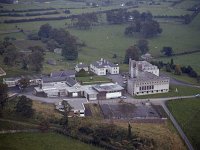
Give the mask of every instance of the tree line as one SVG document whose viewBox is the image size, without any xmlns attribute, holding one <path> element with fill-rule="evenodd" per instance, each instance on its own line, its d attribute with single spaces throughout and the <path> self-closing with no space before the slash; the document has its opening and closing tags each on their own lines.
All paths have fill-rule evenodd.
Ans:
<svg viewBox="0 0 200 150">
<path fill-rule="evenodd" d="M 78 58 L 78 50 L 82 45 L 79 43 L 77 38 L 69 33 L 69 32 L 64 29 L 60 28 L 61 29 L 52 28 L 49 24 L 45 24 L 41 26 L 38 32 L 38 36 L 41 40 L 47 44 L 47 48 L 48 47 L 52 50 L 55 48 L 62 48 L 62 56 L 63 56 L 68 60 L 74 60 Z"/>
<path fill-rule="evenodd" d="M 166 72 L 170 72 L 175 74 L 176 75 L 182 75 L 183 73 L 188 75 L 189 76 L 193 78 L 196 78 L 198 83 L 199 81 L 200 83 L 200 75 L 198 75 L 198 74 L 190 65 L 186 66 L 177 64 L 175 64 L 173 59 L 170 60 L 172 61 L 165 63 L 162 61 L 152 61 L 151 63 L 157 66 L 158 66 L 159 69 L 163 68 L 163 70 L 164 68 Z"/>
<path fill-rule="evenodd" d="M 42 64 L 44 60 L 44 49 L 38 46 L 30 47 L 29 46 L 29 50 L 31 50 L 31 53 L 25 53 L 19 52 L 15 46 L 9 38 L 6 38 L 2 41 L 0 41 L 0 55 L 4 56 L 3 57 L 3 61 L 5 65 L 12 66 L 20 65 L 21 67 L 21 69 L 28 70 L 36 71 L 37 72 L 41 71 L 43 65 Z"/>
</svg>

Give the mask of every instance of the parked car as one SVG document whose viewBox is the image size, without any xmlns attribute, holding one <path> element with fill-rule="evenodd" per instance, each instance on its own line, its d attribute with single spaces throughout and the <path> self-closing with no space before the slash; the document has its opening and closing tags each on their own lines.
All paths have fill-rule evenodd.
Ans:
<svg viewBox="0 0 200 150">
<path fill-rule="evenodd" d="M 127 99 L 127 97 L 126 96 L 122 96 L 119 98 L 123 99 Z"/>
<path fill-rule="evenodd" d="M 200 97 L 200 94 L 196 94 L 195 97 Z"/>
</svg>

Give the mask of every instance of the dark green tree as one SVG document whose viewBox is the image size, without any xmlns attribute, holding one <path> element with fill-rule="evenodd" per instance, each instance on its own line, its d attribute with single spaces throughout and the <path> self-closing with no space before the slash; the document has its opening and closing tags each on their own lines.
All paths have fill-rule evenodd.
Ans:
<svg viewBox="0 0 200 150">
<path fill-rule="evenodd" d="M 126 51 L 124 61 L 125 64 L 128 64 L 129 62 L 129 58 L 132 58 L 130 59 L 138 61 L 139 59 L 139 51 L 138 47 L 134 46 L 129 47 Z"/>
<path fill-rule="evenodd" d="M 161 49 L 161 53 L 162 53 L 167 56 L 172 56 L 173 52 L 173 51 L 172 47 L 163 47 L 162 51 Z"/>
<path fill-rule="evenodd" d="M 138 40 L 137 44 L 136 44 L 139 49 L 143 55 L 144 54 L 147 53 L 149 51 L 148 42 L 146 39 L 141 39 L 139 40 Z"/>
<path fill-rule="evenodd" d="M 0 116 L 1 116 L 3 108 L 4 108 L 6 101 L 6 100 L 8 96 L 8 88 L 6 84 L 0 83 Z"/>
<path fill-rule="evenodd" d="M 43 62 L 44 61 L 44 57 L 42 52 L 38 51 L 33 51 L 35 52 L 31 52 L 33 53 L 29 55 L 29 63 L 31 70 L 38 72 L 40 72 L 43 67 L 42 61 Z"/>
<path fill-rule="evenodd" d="M 25 96 L 20 96 L 18 101 L 16 105 L 16 112 L 22 116 L 25 117 L 29 118 L 33 116 L 34 112 L 34 109 L 32 107 L 32 100 L 30 99 Z"/>
<path fill-rule="evenodd" d="M 132 133 L 131 128 L 132 128 L 129 122 L 128 125 L 128 139 L 131 139 L 132 137 Z"/>
<path fill-rule="evenodd" d="M 39 37 L 44 38 L 49 38 L 50 33 L 52 29 L 52 28 L 48 23 L 43 25 L 42 25 L 39 30 L 38 35 Z"/>
<path fill-rule="evenodd" d="M 68 130 L 69 121 L 68 118 L 70 111 L 71 113 L 72 108 L 67 101 L 62 101 L 62 104 L 64 108 L 63 118 L 62 118 L 60 123 L 63 127 L 64 130 Z"/>
</svg>

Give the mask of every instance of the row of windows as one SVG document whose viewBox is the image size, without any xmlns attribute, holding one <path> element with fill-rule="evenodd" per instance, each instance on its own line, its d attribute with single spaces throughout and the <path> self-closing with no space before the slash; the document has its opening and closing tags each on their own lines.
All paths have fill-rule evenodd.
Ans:
<svg viewBox="0 0 200 150">
<path fill-rule="evenodd" d="M 139 92 L 135 93 L 138 94 L 143 93 L 141 94 L 148 93 L 152 93 L 165 92 L 169 90 L 167 89 L 163 89 L 161 90 L 156 90 L 152 91 L 154 90 L 150 91 Z"/>
<path fill-rule="evenodd" d="M 142 85 L 153 84 L 159 84 L 168 83 L 168 80 L 163 80 L 161 81 L 154 81 L 150 82 L 140 83 L 136 84 L 136 86 Z"/>
<path fill-rule="evenodd" d="M 141 90 L 149 90 L 154 89 L 154 85 L 150 85 L 152 86 L 144 86 L 138 88 Z"/>
</svg>

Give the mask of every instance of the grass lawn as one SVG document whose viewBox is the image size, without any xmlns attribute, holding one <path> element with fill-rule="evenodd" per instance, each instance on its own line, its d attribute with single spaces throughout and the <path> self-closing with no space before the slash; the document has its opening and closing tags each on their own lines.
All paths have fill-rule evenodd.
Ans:
<svg viewBox="0 0 200 150">
<path fill-rule="evenodd" d="M 169 108 L 173 115 L 176 119 L 181 127 L 184 131 L 189 139 L 196 150 L 200 149 L 200 114 L 200 98 L 195 98 L 191 99 L 187 99 L 174 101 L 168 101 L 167 104 L 168 108 Z"/>
<path fill-rule="evenodd" d="M 105 83 L 112 82 L 111 79 L 105 78 L 107 77 L 99 76 L 90 76 L 88 77 L 76 77 L 77 81 L 81 83 L 86 85 L 87 84 L 92 84 Z"/>
<path fill-rule="evenodd" d="M 171 77 L 175 78 L 177 80 L 182 81 L 187 83 L 196 85 L 200 85 L 200 83 L 198 83 L 196 78 L 189 77 L 187 74 L 177 75 L 176 75 L 173 73 L 165 72 L 165 74 L 169 75 Z"/>
<path fill-rule="evenodd" d="M 183 66 L 188 66 L 188 65 L 192 66 L 193 69 L 199 74 L 200 74 L 200 52 L 198 53 L 190 54 L 179 56 L 167 57 L 159 59 L 160 60 L 162 60 L 164 62 L 171 62 L 169 61 L 173 58 L 175 64 L 178 64 L 182 66 L 185 65 Z"/>
<path fill-rule="evenodd" d="M 53 133 L 16 133 L 14 134 L 6 134 L 0 135 L 0 149 L 5 150 L 28 150 L 26 149 L 33 150 L 78 150 L 96 150 L 101 149 L 81 142 L 59 134 Z"/>
<path fill-rule="evenodd" d="M 136 96 L 134 97 L 139 99 L 143 98 L 160 98 L 169 97 L 184 96 L 196 95 L 196 94 L 200 93 L 200 89 L 198 88 L 185 86 L 175 85 L 170 85 L 170 89 L 168 90 L 171 90 L 167 93 L 163 93 L 155 94 L 148 95 Z M 176 92 L 176 88 L 177 90 L 179 92 Z"/>
<path fill-rule="evenodd" d="M 141 137 L 150 138 L 154 140 L 155 142 L 155 147 L 152 148 L 155 150 L 185 150 L 187 149 L 184 144 L 177 132 L 170 121 L 167 121 L 167 122 L 163 124 L 147 123 L 131 123 L 132 129 L 133 134 L 136 134 L 140 136 Z M 126 122 L 121 122 L 118 121 L 113 123 L 116 124 L 127 129 L 128 125 L 128 121 Z"/>
</svg>

